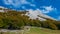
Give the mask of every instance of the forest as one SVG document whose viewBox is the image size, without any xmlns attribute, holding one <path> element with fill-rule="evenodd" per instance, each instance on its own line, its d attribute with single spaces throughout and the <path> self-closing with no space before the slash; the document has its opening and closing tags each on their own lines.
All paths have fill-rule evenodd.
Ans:
<svg viewBox="0 0 60 34">
<path fill-rule="evenodd" d="M 25 15 L 21 15 L 24 14 L 26 14 L 27 11 L 9 11 L 5 12 L 0 12 L 0 29 L 20 29 L 24 26 L 31 26 L 40 27 L 47 28 L 55 30 L 60 30 L 60 21 L 52 20 L 53 19 L 49 19 L 45 18 L 48 20 L 44 21 L 41 21 L 37 19 L 29 19 L 29 17 Z"/>
</svg>

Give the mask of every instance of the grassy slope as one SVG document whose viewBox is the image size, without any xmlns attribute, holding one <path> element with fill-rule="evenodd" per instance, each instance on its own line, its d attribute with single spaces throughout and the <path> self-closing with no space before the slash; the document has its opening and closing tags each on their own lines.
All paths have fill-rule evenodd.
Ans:
<svg viewBox="0 0 60 34">
<path fill-rule="evenodd" d="M 4 32 L 6 33 L 2 32 L 2 34 L 60 34 L 60 30 L 52 30 L 44 28 L 34 27 L 33 27 L 29 30 L 31 31 L 23 31 L 11 32 Z M 1 33 L 0 32 L 0 34 L 1 34 Z"/>
<path fill-rule="evenodd" d="M 58 30 L 52 30 L 43 28 L 33 27 L 32 27 L 30 31 L 25 33 L 26 34 L 60 34 L 60 31 Z"/>
</svg>

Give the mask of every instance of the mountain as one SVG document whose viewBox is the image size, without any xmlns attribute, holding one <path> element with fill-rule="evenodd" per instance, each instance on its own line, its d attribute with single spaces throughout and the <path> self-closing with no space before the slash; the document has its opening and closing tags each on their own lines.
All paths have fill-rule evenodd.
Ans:
<svg viewBox="0 0 60 34">
<path fill-rule="evenodd" d="M 5 8 L 7 7 L 0 6 L 0 12 L 4 12 L 11 11 L 17 11 L 15 9 Z"/>
<path fill-rule="evenodd" d="M 0 12 L 5 12 L 6 9 L 9 9 L 2 6 L 0 6 Z"/>
<path fill-rule="evenodd" d="M 26 12 L 25 16 L 26 15 L 30 17 L 29 19 L 39 19 L 41 21 L 46 21 L 46 19 L 48 19 L 57 20 L 49 16 L 44 14 L 39 10 L 38 9 L 36 10 L 26 10 Z M 2 12 L 13 11 L 13 10 L 0 6 L 0 12 Z M 25 10 L 20 10 L 20 12 L 24 12 Z M 18 9 L 17 11 L 19 11 Z M 27 11 L 28 11 L 28 12 L 27 13 Z"/>
<path fill-rule="evenodd" d="M 4 7 L 0 6 L 0 12 L 4 12 L 4 9 L 3 11 Z"/>
<path fill-rule="evenodd" d="M 25 14 L 31 18 L 29 19 L 37 19 L 37 18 L 41 21 L 45 21 L 47 19 L 57 20 L 49 16 L 44 14 L 39 10 L 27 10 L 29 11 Z"/>
<path fill-rule="evenodd" d="M 8 8 L 7 10 L 6 9 L 4 9 L 4 12 L 0 12 L 0 28 L 2 28 L 2 29 L 21 29 L 22 26 L 35 26 L 35 27 L 45 27 L 45 28 L 51 28 L 51 29 L 55 29 L 56 30 L 58 29 L 58 27 L 60 28 L 59 26 L 60 26 L 60 22 L 55 21 L 55 19 L 49 16 L 42 13 L 42 12 L 40 12 L 39 10 L 22 10 L 22 11 L 13 11 L 13 10 L 9 10 Z M 47 20 L 48 18 L 49 20 Z M 6 10 L 6 13 L 5 10 Z M 8 11 L 7 11 L 8 10 Z"/>
</svg>

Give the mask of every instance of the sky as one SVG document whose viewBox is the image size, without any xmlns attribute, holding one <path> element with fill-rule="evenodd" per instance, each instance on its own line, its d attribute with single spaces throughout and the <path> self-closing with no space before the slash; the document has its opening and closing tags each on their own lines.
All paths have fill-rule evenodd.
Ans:
<svg viewBox="0 0 60 34">
<path fill-rule="evenodd" d="M 0 0 L 0 6 L 2 6 L 10 9 L 21 10 L 39 10 L 43 13 L 52 17 L 58 20 L 60 20 L 60 0 Z"/>
</svg>

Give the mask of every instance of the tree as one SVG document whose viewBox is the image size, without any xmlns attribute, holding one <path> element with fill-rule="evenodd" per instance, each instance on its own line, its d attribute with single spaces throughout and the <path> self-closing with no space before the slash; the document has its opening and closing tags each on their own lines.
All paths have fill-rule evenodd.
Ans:
<svg viewBox="0 0 60 34">
<path fill-rule="evenodd" d="M 53 23 L 55 22 L 48 20 L 44 22 L 47 23 L 49 27 L 50 28 L 56 30 L 59 28 Z"/>
</svg>

